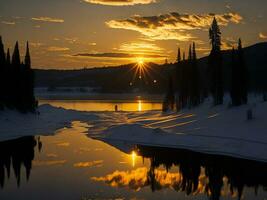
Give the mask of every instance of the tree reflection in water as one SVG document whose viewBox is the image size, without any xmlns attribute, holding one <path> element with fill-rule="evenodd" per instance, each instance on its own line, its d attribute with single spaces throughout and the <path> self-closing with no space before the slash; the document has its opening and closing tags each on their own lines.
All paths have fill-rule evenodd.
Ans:
<svg viewBox="0 0 267 200">
<path fill-rule="evenodd" d="M 205 192 L 211 200 L 218 200 L 221 195 L 222 189 L 224 185 L 228 186 L 231 194 L 237 193 L 239 200 L 241 197 L 245 186 L 250 187 L 254 187 L 256 195 L 259 186 L 263 186 L 265 191 L 267 188 L 267 164 L 259 162 L 233 158 L 225 156 L 219 156 L 203 154 L 185 150 L 177 150 L 165 148 L 155 148 L 143 146 L 136 146 L 140 155 L 146 158 L 149 158 L 151 164 L 147 177 L 152 190 L 153 191 L 161 188 L 157 182 L 155 175 L 155 170 L 161 166 L 164 166 L 167 171 L 173 166 L 179 166 L 179 173 L 181 174 L 182 178 L 181 182 L 173 188 L 177 191 L 184 191 L 187 195 L 195 193 L 199 187 L 201 174 L 201 168 L 208 181 L 204 186 Z"/>
<path fill-rule="evenodd" d="M 36 139 L 34 136 L 29 136 L 17 139 L 8 141 L 0 142 L 0 185 L 2 189 L 4 186 L 6 177 L 10 179 L 10 172 L 12 167 L 14 168 L 13 169 L 17 184 L 18 188 L 20 186 L 21 174 L 21 169 L 23 165 L 24 165 L 26 172 L 26 179 L 29 180 L 31 170 L 32 166 L 32 162 L 34 158 L 34 149 L 37 144 L 39 151 L 41 151 L 42 145 L 42 144 L 39 138 Z"/>
</svg>

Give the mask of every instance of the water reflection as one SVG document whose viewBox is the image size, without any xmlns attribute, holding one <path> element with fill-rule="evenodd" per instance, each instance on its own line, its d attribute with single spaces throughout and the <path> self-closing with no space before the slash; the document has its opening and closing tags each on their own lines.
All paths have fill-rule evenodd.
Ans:
<svg viewBox="0 0 267 200">
<path fill-rule="evenodd" d="M 203 199 L 207 198 L 217 200 L 221 197 L 228 199 L 232 197 L 239 198 L 244 197 L 248 199 L 265 199 L 267 189 L 267 164 L 258 162 L 232 158 L 223 156 L 215 156 L 202 154 L 189 151 L 163 148 L 155 148 L 118 142 L 107 142 L 109 145 L 97 140 L 92 140 L 82 133 L 78 134 L 77 129 L 71 128 L 63 129 L 55 136 L 42 136 L 42 144 L 39 138 L 28 137 L 0 143 L 0 175 L 1 187 L 5 187 L 0 192 L 0 199 L 19 199 L 22 194 L 27 199 L 52 199 L 56 196 L 60 199 L 78 199 L 83 195 L 89 198 L 110 199 L 120 198 L 129 199 L 136 197 L 140 199 Z M 22 185 L 24 178 L 31 179 L 27 184 Z M 19 189 L 15 186 L 23 185 Z M 66 143 L 70 145 L 57 145 Z"/>
<path fill-rule="evenodd" d="M 184 192 L 188 195 L 197 194 L 206 194 L 211 200 L 218 200 L 222 196 L 236 197 L 241 200 L 245 187 L 253 188 L 256 196 L 260 186 L 267 192 L 267 164 L 259 162 L 233 158 L 224 156 L 209 155 L 190 151 L 164 148 L 142 146 L 138 145 L 133 145 L 132 147 L 143 159 L 148 158 L 150 161 L 150 165 L 149 169 L 145 168 L 140 168 L 130 171 L 116 171 L 103 177 L 92 177 L 92 180 L 98 181 L 102 181 L 114 187 L 127 187 L 134 190 L 138 190 L 149 185 L 152 191 L 156 191 L 169 188 L 179 192 Z M 123 151 L 129 152 L 129 144 L 127 144 L 125 149 L 122 144 L 114 145 L 114 141 L 112 145 Z"/>
<path fill-rule="evenodd" d="M 82 111 L 114 111 L 116 104 L 119 111 L 140 111 L 157 110 L 161 110 L 162 105 L 158 102 L 150 102 L 142 100 L 128 101 L 116 101 L 108 100 L 110 101 L 96 100 L 46 100 L 41 100 L 39 101 L 40 105 L 45 104 L 49 104 L 56 107 L 62 107 L 66 109 L 72 109 Z"/>
<path fill-rule="evenodd" d="M 39 151 L 41 150 L 42 146 L 42 144 L 40 140 L 32 136 L 28 136 L 30 137 L 25 137 L 18 139 L 2 142 L 0 142 L 0 184 L 1 188 L 3 188 L 6 180 L 6 178 L 10 178 L 11 168 L 13 168 L 13 170 L 16 180 L 18 188 L 20 186 L 21 176 L 22 167 L 24 166 L 26 171 L 26 179 L 29 180 L 30 174 L 32 167 L 32 162 L 34 158 L 34 149 L 37 144 Z"/>
</svg>

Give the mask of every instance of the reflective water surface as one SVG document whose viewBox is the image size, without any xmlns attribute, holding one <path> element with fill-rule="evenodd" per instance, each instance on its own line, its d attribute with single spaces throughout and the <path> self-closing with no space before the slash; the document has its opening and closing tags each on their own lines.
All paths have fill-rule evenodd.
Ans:
<svg viewBox="0 0 267 200">
<path fill-rule="evenodd" d="M 91 139 L 86 135 L 84 125 L 79 122 L 74 122 L 72 127 L 59 130 L 55 136 L 28 137 L 0 143 L 0 199 L 101 199 L 215 199 L 267 199 L 267 164 L 227 157 L 206 155 L 183 150 L 147 147 L 113 141 L 107 143 Z"/>
<path fill-rule="evenodd" d="M 162 104 L 158 102 L 139 100 L 134 100 L 130 101 L 122 100 L 118 101 L 114 100 L 83 100 L 39 100 L 40 105 L 45 104 L 49 104 L 56 107 L 62 107 L 66 109 L 72 109 L 82 111 L 114 111 L 116 105 L 118 106 L 118 110 L 121 111 L 140 111 L 157 110 L 161 110 L 162 108 Z"/>
</svg>

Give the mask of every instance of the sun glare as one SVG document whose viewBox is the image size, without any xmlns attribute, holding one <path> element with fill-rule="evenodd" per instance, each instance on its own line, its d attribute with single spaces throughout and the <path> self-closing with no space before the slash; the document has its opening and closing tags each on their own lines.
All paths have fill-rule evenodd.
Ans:
<svg viewBox="0 0 267 200">
<path fill-rule="evenodd" d="M 137 63 L 139 67 L 143 67 L 144 65 L 144 59 L 140 57 L 138 58 L 137 59 Z"/>
<path fill-rule="evenodd" d="M 136 157 L 137 156 L 135 152 L 136 151 L 132 151 L 131 155 L 132 159 L 132 166 L 135 167 Z"/>
</svg>

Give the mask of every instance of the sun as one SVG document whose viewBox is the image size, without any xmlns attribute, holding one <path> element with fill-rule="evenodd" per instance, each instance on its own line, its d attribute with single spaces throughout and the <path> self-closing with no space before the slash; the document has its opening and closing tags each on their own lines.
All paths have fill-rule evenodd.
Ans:
<svg viewBox="0 0 267 200">
<path fill-rule="evenodd" d="M 137 63 L 139 67 L 142 67 L 144 64 L 144 59 L 139 57 L 138 59 L 137 57 Z"/>
<path fill-rule="evenodd" d="M 138 63 L 139 65 L 143 65 L 144 63 L 144 61 L 143 60 L 139 60 Z"/>
</svg>

